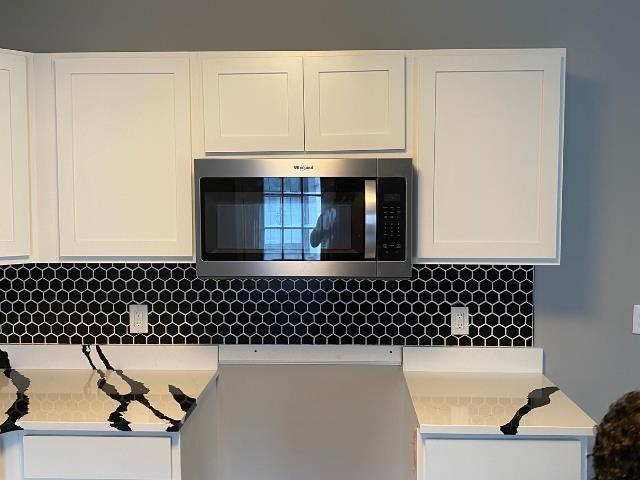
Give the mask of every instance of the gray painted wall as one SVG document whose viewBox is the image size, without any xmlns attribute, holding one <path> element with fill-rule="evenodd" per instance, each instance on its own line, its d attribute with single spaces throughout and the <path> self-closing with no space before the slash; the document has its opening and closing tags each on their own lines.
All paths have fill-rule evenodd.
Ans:
<svg viewBox="0 0 640 480">
<path fill-rule="evenodd" d="M 415 480 L 414 459 L 414 446 L 416 418 L 411 407 L 411 400 L 400 366 L 342 365 L 221 365 L 216 390 L 218 447 L 215 456 L 218 460 L 217 480 L 322 480 L 335 479 L 364 480 Z M 185 479 L 204 479 L 210 476 L 193 476 Z"/>
<path fill-rule="evenodd" d="M 49 51 L 328 49 L 495 48 L 566 47 L 568 52 L 563 240 L 562 266 L 538 268 L 536 286 L 536 344 L 546 349 L 548 374 L 594 417 L 600 418 L 611 401 L 627 390 L 640 387 L 640 336 L 631 336 L 632 303 L 640 301 L 638 282 L 640 225 L 636 218 L 640 209 L 640 172 L 638 116 L 640 109 L 640 64 L 638 60 L 640 3 L 635 0 L 327 0 L 308 2 L 297 0 L 229 0 L 225 1 L 177 0 L 0 0 L 0 47 L 41 52 Z"/>
</svg>

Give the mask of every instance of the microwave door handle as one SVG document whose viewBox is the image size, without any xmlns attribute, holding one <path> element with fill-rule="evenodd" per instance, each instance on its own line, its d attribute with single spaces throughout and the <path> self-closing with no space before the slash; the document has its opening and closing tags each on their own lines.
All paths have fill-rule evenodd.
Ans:
<svg viewBox="0 0 640 480">
<path fill-rule="evenodd" d="M 364 184 L 364 201 L 365 205 L 364 220 L 364 258 L 368 260 L 376 258 L 376 244 L 377 216 L 377 180 L 365 180 Z"/>
</svg>

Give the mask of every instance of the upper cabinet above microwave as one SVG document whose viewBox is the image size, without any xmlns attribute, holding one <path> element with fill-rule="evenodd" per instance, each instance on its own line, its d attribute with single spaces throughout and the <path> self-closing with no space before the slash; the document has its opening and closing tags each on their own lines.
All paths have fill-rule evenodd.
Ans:
<svg viewBox="0 0 640 480">
<path fill-rule="evenodd" d="M 213 153 L 366 151 L 401 150 L 405 148 L 405 58 L 403 54 L 375 54 L 328 56 L 226 57 L 212 54 L 200 54 L 194 69 L 194 152 Z"/>
<path fill-rule="evenodd" d="M 359 56 L 306 57 L 304 61 L 305 95 L 305 147 L 309 151 L 405 149 L 405 58 L 400 55 L 365 55 Z"/>
<path fill-rule="evenodd" d="M 206 58 L 202 60 L 202 90 L 205 152 L 300 151 L 304 150 L 303 73 L 302 57 L 275 57 L 271 58 Z"/>
<path fill-rule="evenodd" d="M 418 202 L 416 261 L 442 262 L 559 263 L 560 217 L 564 72 L 564 50 L 537 51 L 486 51 L 434 52 L 418 57 L 419 86 L 417 124 L 418 154 L 416 159 Z"/>
</svg>

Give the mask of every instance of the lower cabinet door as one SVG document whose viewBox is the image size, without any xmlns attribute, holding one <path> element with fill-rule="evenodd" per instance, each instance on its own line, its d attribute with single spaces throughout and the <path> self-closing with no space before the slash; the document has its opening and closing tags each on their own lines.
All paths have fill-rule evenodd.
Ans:
<svg viewBox="0 0 640 480">
<path fill-rule="evenodd" d="M 486 440 L 428 439 L 425 442 L 424 473 L 422 480 L 579 480 L 583 479 L 582 464 L 582 453 L 581 442 L 574 440 Z"/>
<path fill-rule="evenodd" d="M 95 480 L 172 480 L 171 452 L 171 439 L 167 437 L 110 437 L 88 436 L 25 436 L 23 441 L 24 457 L 24 480 L 38 479 Z"/>
</svg>

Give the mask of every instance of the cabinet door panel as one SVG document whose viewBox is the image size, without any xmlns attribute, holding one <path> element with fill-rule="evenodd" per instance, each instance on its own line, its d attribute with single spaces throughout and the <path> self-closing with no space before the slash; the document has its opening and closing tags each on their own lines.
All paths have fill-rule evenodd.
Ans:
<svg viewBox="0 0 640 480">
<path fill-rule="evenodd" d="M 24 456 L 24 479 L 124 480 L 171 480 L 171 439 L 167 437 L 109 437 L 87 436 L 25 436 L 23 440 Z"/>
<path fill-rule="evenodd" d="M 0 257 L 9 257 L 28 256 L 30 252 L 30 212 L 29 189 L 29 145 L 27 79 L 27 57 L 19 55 L 1 53 L 0 58 Z"/>
<path fill-rule="evenodd" d="M 424 259 L 508 259 L 555 260 L 558 256 L 559 179 L 562 152 L 561 144 L 562 92 L 563 84 L 562 57 L 556 54 L 428 56 L 421 59 L 420 80 L 419 150 L 417 164 L 419 188 L 417 257 Z"/>
<path fill-rule="evenodd" d="M 300 151 L 304 150 L 303 89 L 302 72 L 302 59 L 298 57 L 281 57 L 277 58 L 203 58 L 202 65 L 205 152 Z"/>
<path fill-rule="evenodd" d="M 583 454 L 580 442 L 571 440 L 470 440 L 429 439 L 425 441 L 424 458 L 424 471 L 421 478 L 428 480 L 510 480 L 514 479 L 525 480 L 581 480 L 583 476 Z"/>
<path fill-rule="evenodd" d="M 99 59 L 56 59 L 56 86 L 60 207 L 60 252 L 62 256 L 191 256 L 191 174 L 189 60 L 180 58 L 103 58 Z"/>
<path fill-rule="evenodd" d="M 349 150 L 385 150 L 405 148 L 405 60 L 403 55 L 371 55 L 365 56 L 305 57 L 305 109 L 306 149 L 312 151 Z"/>
</svg>

